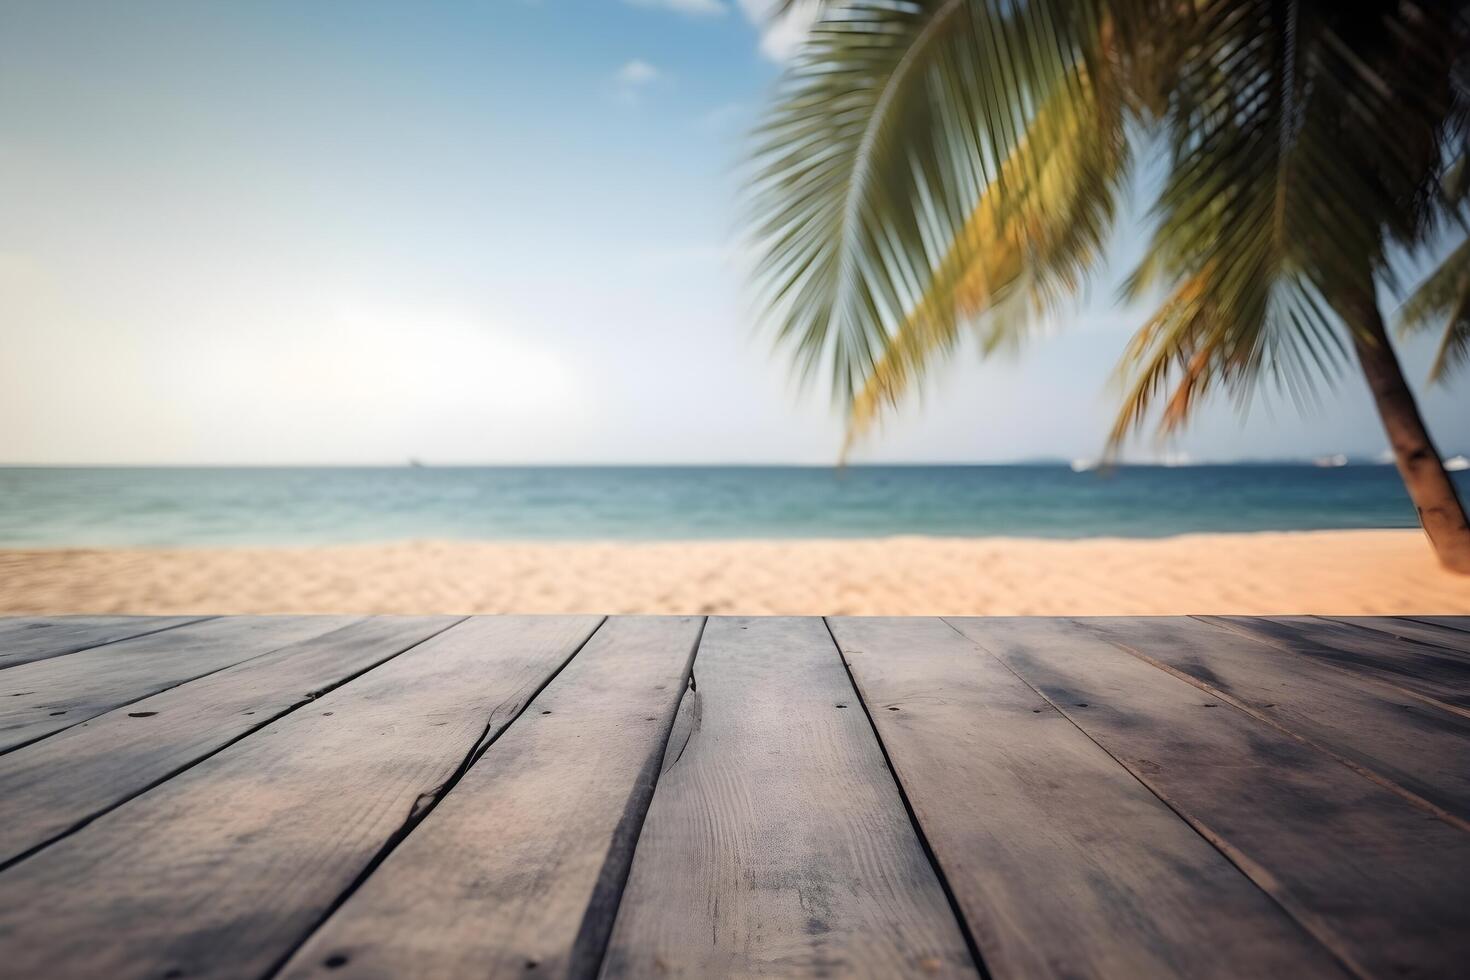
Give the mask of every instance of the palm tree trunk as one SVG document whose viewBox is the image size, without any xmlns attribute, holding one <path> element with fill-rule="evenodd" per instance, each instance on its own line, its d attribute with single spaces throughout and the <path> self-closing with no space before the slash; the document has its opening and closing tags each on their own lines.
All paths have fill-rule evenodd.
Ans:
<svg viewBox="0 0 1470 980">
<path fill-rule="evenodd" d="M 1370 291 L 1346 303 L 1355 351 L 1371 391 L 1402 478 L 1424 530 L 1440 563 L 1447 569 L 1470 575 L 1470 532 L 1464 508 L 1427 431 L 1389 339 L 1375 298 Z"/>
</svg>

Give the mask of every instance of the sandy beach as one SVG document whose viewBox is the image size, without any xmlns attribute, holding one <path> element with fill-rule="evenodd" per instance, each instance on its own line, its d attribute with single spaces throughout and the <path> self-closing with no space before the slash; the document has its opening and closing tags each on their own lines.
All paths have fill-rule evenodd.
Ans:
<svg viewBox="0 0 1470 980">
<path fill-rule="evenodd" d="M 43 550 L 0 550 L 0 613 L 458 613 L 551 612 L 910 615 L 923 614 L 1019 615 L 1316 614 L 1470 614 L 1470 580 L 1440 571 L 1417 530 L 1371 530 L 1191 535 L 1156 540 L 1118 539 L 1058 540 L 900 537 L 879 539 L 581 543 L 428 541 L 306 548 Z"/>
</svg>

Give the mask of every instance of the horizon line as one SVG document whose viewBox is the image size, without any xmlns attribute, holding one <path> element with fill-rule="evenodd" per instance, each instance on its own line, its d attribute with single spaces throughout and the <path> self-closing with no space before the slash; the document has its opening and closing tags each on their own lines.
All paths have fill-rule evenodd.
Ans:
<svg viewBox="0 0 1470 980">
<path fill-rule="evenodd" d="M 418 460 L 381 462 L 0 462 L 0 470 L 37 469 L 459 469 L 801 469 L 956 468 L 1052 466 L 1076 469 L 1080 461 L 1059 457 L 1038 457 L 1009 460 L 973 461 L 874 461 L 853 463 L 753 462 L 450 462 L 438 463 Z M 1180 468 L 1222 466 L 1302 466 L 1312 468 L 1334 468 L 1395 465 L 1393 461 L 1370 456 L 1346 456 L 1346 462 L 1324 467 L 1317 462 L 1337 454 L 1323 456 L 1263 457 L 1161 461 L 1157 460 L 1121 460 L 1110 463 L 1088 458 L 1086 471 L 1114 468 Z"/>
</svg>

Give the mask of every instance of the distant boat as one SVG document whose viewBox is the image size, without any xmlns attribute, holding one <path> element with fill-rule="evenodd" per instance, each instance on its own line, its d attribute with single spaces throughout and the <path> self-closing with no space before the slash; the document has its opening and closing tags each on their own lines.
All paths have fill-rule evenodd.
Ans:
<svg viewBox="0 0 1470 980">
<path fill-rule="evenodd" d="M 1071 470 L 1078 473 L 1090 471 L 1096 469 L 1100 463 L 1096 460 L 1079 458 L 1071 461 L 1070 466 Z"/>
<path fill-rule="evenodd" d="M 1463 455 L 1456 455 L 1444 460 L 1443 465 L 1446 470 L 1453 472 L 1470 470 L 1470 457 Z"/>
<path fill-rule="evenodd" d="M 1336 454 L 1328 456 L 1318 457 L 1313 460 L 1313 465 L 1320 468 L 1334 468 L 1346 466 L 1348 462 L 1347 456 L 1343 454 Z"/>
<path fill-rule="evenodd" d="M 407 465 L 411 468 L 424 468 L 425 464 L 417 458 L 408 458 Z"/>
</svg>

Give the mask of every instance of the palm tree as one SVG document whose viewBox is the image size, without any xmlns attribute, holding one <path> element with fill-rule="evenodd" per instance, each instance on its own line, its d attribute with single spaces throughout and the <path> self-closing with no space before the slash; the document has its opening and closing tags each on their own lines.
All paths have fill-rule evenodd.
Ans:
<svg viewBox="0 0 1470 980">
<path fill-rule="evenodd" d="M 824 0 L 810 38 L 787 72 L 757 139 L 751 200 L 760 301 L 805 375 L 824 372 L 849 410 L 849 440 L 860 436 L 968 333 L 978 336 L 983 351 L 1019 342 L 1096 268 L 1138 156 L 1162 153 L 1167 166 L 1146 255 L 1125 286 L 1128 298 L 1166 297 L 1131 340 L 1118 370 L 1125 394 L 1108 447 L 1153 422 L 1163 435 L 1182 427 L 1204 397 L 1219 391 L 1244 402 L 1266 381 L 1302 404 L 1354 354 L 1371 389 L 1406 487 L 1442 565 L 1470 574 L 1470 527 L 1401 370 L 1379 307 L 1379 290 L 1397 290 L 1396 259 L 1467 218 L 1462 173 L 1450 166 L 1470 145 L 1470 3 L 1389 0 Z M 1470 252 L 1462 247 L 1404 312 L 1407 329 L 1452 315 L 1445 365 L 1466 359 Z"/>
</svg>

